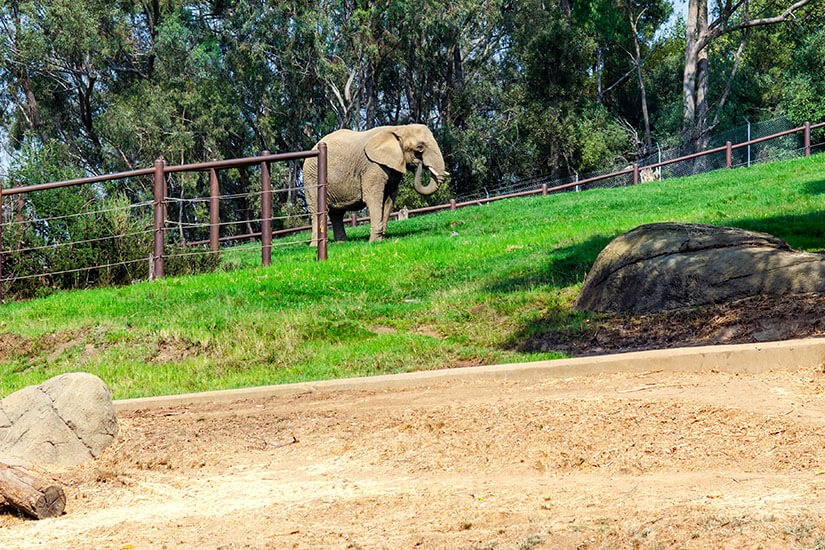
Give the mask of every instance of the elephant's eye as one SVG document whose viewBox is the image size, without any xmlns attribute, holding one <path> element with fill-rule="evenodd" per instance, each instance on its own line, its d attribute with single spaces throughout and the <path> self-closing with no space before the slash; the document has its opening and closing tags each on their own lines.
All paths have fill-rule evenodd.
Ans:
<svg viewBox="0 0 825 550">
<path fill-rule="evenodd" d="M 423 144 L 419 144 L 416 148 L 416 151 L 420 153 L 424 151 L 424 146 Z"/>
</svg>

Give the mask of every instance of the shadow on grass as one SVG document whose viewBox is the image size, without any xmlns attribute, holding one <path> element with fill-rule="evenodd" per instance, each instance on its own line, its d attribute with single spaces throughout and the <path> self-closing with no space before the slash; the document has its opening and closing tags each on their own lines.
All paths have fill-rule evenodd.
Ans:
<svg viewBox="0 0 825 550">
<path fill-rule="evenodd" d="M 437 229 L 435 225 L 418 223 L 414 224 L 400 223 L 395 221 L 391 221 L 385 236 L 385 240 L 426 233 L 435 231 Z M 353 232 L 355 229 L 346 224 L 345 230 L 347 234 L 347 242 L 368 242 L 370 235 L 370 224 L 360 224 L 358 233 Z M 330 238 L 330 242 L 335 242 L 331 229 L 329 233 Z"/>
<path fill-rule="evenodd" d="M 407 236 L 438 232 L 440 230 L 438 224 L 431 220 L 417 220 L 413 223 L 409 223 L 391 222 L 387 230 L 386 238 L 389 239 Z M 449 226 L 450 222 L 444 222 Z"/>
<path fill-rule="evenodd" d="M 813 212 L 802 215 L 790 215 L 761 218 L 747 218 L 725 222 L 731 226 L 749 230 L 767 233 L 787 241 L 792 248 L 799 250 L 820 250 L 825 249 L 825 211 L 820 212 Z M 825 192 L 825 184 L 823 184 L 823 192 Z"/>
<path fill-rule="evenodd" d="M 821 179 L 819 180 L 812 181 L 804 183 L 804 188 L 805 192 L 812 194 L 821 194 L 825 193 L 825 179 Z"/>
<path fill-rule="evenodd" d="M 597 235 L 581 243 L 555 248 L 549 251 L 546 261 L 526 271 L 521 272 L 511 277 L 500 278 L 491 282 L 484 287 L 484 291 L 496 294 L 500 293 L 519 292 L 542 286 L 549 286 L 561 289 L 583 281 L 599 253 L 615 236 Z"/>
</svg>

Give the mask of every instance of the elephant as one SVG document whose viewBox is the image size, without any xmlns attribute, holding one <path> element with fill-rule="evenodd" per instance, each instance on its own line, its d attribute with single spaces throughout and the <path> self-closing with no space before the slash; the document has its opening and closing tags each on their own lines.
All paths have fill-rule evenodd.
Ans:
<svg viewBox="0 0 825 550">
<path fill-rule="evenodd" d="M 370 242 L 383 240 L 401 179 L 407 170 L 416 169 L 414 187 L 421 195 L 433 194 L 448 174 L 441 152 L 430 130 L 422 123 L 397 126 L 383 126 L 360 132 L 343 129 L 326 135 L 319 141 L 327 144 L 328 152 L 327 190 L 329 215 L 335 241 L 347 241 L 343 220 L 346 212 L 367 207 L 371 221 Z M 317 212 L 317 158 L 312 157 L 305 160 L 303 166 L 303 181 L 306 200 L 312 223 L 312 245 L 317 247 L 319 232 Z M 428 181 L 422 186 L 421 175 L 426 168 Z M 430 182 L 430 173 L 436 178 Z"/>
</svg>

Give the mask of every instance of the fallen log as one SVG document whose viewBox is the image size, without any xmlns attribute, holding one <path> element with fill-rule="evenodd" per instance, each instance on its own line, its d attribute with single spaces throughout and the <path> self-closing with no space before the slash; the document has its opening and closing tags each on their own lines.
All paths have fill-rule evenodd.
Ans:
<svg viewBox="0 0 825 550">
<path fill-rule="evenodd" d="M 62 515 L 65 509 L 66 499 L 64 491 L 59 485 L 39 477 L 29 471 L 22 468 L 0 463 L 0 504 L 6 504 L 37 519 L 42 519 Z"/>
</svg>

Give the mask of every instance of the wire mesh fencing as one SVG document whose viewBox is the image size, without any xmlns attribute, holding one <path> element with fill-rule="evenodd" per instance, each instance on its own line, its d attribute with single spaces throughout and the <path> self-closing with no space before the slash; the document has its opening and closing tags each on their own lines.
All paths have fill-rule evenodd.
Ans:
<svg viewBox="0 0 825 550">
<path fill-rule="evenodd" d="M 309 237 L 289 238 L 285 236 L 297 233 L 294 229 L 302 230 L 311 225 L 311 216 L 304 202 L 304 186 L 297 184 L 262 191 L 260 184 L 260 175 L 251 170 L 243 179 L 250 182 L 243 191 L 230 175 L 225 178 L 219 177 L 214 189 L 191 185 L 192 176 L 204 175 L 208 178 L 209 174 L 194 174 L 176 173 L 168 175 L 167 182 L 170 191 L 165 200 L 167 211 L 165 222 L 168 242 L 187 248 L 192 255 L 197 247 L 218 243 L 224 252 L 230 244 L 258 239 L 263 235 L 265 221 L 275 237 L 283 237 L 275 246 L 309 243 Z M 263 201 L 265 193 L 269 195 L 269 212 L 265 212 Z M 223 191 L 227 187 L 235 187 L 228 192 Z"/>
<path fill-rule="evenodd" d="M 2 236 L 0 251 L 0 291 L 21 296 L 32 296 L 58 288 L 78 288 L 99 285 L 125 284 L 148 277 L 148 264 L 151 239 L 151 201 L 131 202 L 123 196 L 102 199 L 97 190 L 90 188 L 82 192 L 64 189 L 44 190 L 25 195 L 3 196 L 0 202 L 0 229 Z"/>
</svg>

